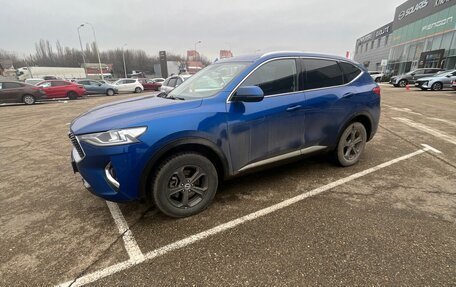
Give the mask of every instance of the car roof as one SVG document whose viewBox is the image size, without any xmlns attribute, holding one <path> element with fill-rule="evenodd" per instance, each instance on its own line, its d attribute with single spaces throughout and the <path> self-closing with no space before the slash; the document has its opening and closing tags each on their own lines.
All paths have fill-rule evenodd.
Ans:
<svg viewBox="0 0 456 287">
<path fill-rule="evenodd" d="M 325 54 L 305 52 L 295 51 L 278 51 L 276 52 L 272 52 L 261 54 L 246 55 L 223 59 L 216 63 L 229 62 L 239 62 L 246 61 L 253 62 L 259 60 L 265 60 L 282 57 L 306 57 L 325 58 L 337 60 L 342 60 L 355 63 L 349 59 L 343 57 Z"/>
</svg>

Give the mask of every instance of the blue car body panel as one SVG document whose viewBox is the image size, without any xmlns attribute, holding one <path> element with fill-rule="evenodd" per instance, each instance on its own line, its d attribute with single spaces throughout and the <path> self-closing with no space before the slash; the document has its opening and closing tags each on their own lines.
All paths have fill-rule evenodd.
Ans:
<svg viewBox="0 0 456 287">
<path fill-rule="evenodd" d="M 239 74 L 221 91 L 209 98 L 182 101 L 146 96 L 116 102 L 97 107 L 76 118 L 71 125 L 70 132 L 76 136 L 104 131 L 136 127 L 147 127 L 147 131 L 139 137 L 139 142 L 125 145 L 106 147 L 94 146 L 85 142 L 79 142 L 86 156 L 76 163 L 77 169 L 96 195 L 112 201 L 124 201 L 135 200 L 143 197 L 144 178 L 150 170 L 153 159 L 176 141 L 206 143 L 225 161 L 225 176 L 234 176 L 249 164 L 312 146 L 322 146 L 331 149 L 335 147 L 342 129 L 353 118 L 360 115 L 367 117 L 371 124 L 370 139 L 375 134 L 380 116 L 380 97 L 372 91 L 377 86 L 366 71 L 360 67 L 363 72 L 355 81 L 342 86 L 291 93 L 275 97 L 266 97 L 260 102 L 238 102 L 229 100 L 231 94 L 246 76 L 263 63 L 272 59 L 281 58 L 319 57 L 341 61 L 347 61 L 346 59 L 332 56 L 294 52 L 266 54 L 262 56 L 254 55 L 222 60 L 218 63 L 244 61 L 249 63 L 248 67 Z M 121 188 L 117 189 L 106 179 L 104 168 L 110 163 L 114 168 Z"/>
</svg>

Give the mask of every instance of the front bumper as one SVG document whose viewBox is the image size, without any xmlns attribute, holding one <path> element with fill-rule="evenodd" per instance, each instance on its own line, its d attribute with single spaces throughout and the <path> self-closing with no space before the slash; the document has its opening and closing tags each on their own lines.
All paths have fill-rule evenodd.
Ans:
<svg viewBox="0 0 456 287">
<path fill-rule="evenodd" d="M 141 171 L 138 162 L 139 155 L 136 150 L 128 146 L 106 147 L 101 148 L 92 146 L 81 141 L 81 148 L 84 153 L 83 158 L 74 146 L 71 155 L 71 163 L 73 172 L 81 175 L 84 187 L 95 195 L 110 201 L 121 202 L 130 201 L 140 199 L 140 193 L 139 191 Z"/>
<path fill-rule="evenodd" d="M 430 89 L 432 85 L 432 83 L 428 81 L 418 81 L 416 82 L 415 83 L 415 87 L 421 88 L 424 89 Z"/>
</svg>

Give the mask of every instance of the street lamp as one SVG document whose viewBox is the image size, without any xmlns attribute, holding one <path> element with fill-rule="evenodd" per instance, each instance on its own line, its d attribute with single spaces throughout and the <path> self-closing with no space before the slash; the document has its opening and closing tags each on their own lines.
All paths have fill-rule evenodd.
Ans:
<svg viewBox="0 0 456 287">
<path fill-rule="evenodd" d="M 97 54 L 99 65 L 99 67 L 101 75 L 102 80 L 104 80 L 104 77 L 101 62 L 99 52 L 96 36 L 95 30 L 92 24 L 87 22 L 84 23 L 79 26 L 81 27 L 85 27 L 83 26 L 88 25 L 91 27 L 93 33 L 95 44 L 95 46 Z"/>
<path fill-rule="evenodd" d="M 126 68 L 125 55 L 124 47 L 128 45 L 126 44 L 124 44 L 122 48 L 123 63 L 124 69 L 125 78 L 127 78 L 127 72 Z"/>
<path fill-rule="evenodd" d="M 81 49 L 82 55 L 84 66 L 84 70 L 86 73 L 86 65 L 85 56 L 82 44 L 80 33 L 80 27 L 81 29 L 84 25 L 82 24 L 77 28 L 79 40 Z"/>
<path fill-rule="evenodd" d="M 196 42 L 195 42 L 194 46 L 195 56 L 196 58 L 196 52 L 197 52 L 196 48 L 197 44 L 201 44 L 203 42 L 200 40 Z"/>
</svg>

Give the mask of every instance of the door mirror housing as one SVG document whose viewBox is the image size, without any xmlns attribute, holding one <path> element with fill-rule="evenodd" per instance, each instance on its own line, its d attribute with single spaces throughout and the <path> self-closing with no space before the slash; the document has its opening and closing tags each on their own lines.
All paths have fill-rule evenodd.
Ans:
<svg viewBox="0 0 456 287">
<path fill-rule="evenodd" d="M 450 78 L 452 77 L 452 75 L 448 75 L 445 77 Z"/>
<path fill-rule="evenodd" d="M 415 76 L 416 74 L 417 73 L 412 73 L 411 76 Z"/>
<path fill-rule="evenodd" d="M 243 87 L 239 87 L 235 93 L 232 98 L 232 101 L 247 102 L 259 102 L 263 100 L 264 98 L 264 93 L 262 89 L 260 87 L 256 86 L 245 86 Z"/>
</svg>

